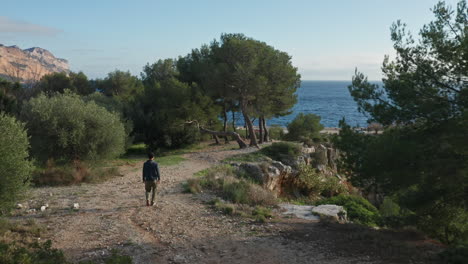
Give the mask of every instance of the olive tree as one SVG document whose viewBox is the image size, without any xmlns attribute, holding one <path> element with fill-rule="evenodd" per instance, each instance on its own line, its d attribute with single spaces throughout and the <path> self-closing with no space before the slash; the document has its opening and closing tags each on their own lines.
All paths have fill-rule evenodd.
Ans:
<svg viewBox="0 0 468 264">
<path fill-rule="evenodd" d="M 118 114 L 108 111 L 103 107 L 99 106 L 93 101 L 87 102 L 83 101 L 79 96 L 66 91 L 64 94 L 56 94 L 51 97 L 42 94 L 35 98 L 33 98 L 25 104 L 20 117 L 27 122 L 27 127 L 31 137 L 32 153 L 37 157 L 43 160 L 50 158 L 62 160 L 72 160 L 77 159 L 81 160 L 106 158 L 115 157 L 123 153 L 125 144 L 126 135 L 124 127 Z"/>
<path fill-rule="evenodd" d="M 32 171 L 32 162 L 28 159 L 29 153 L 28 154 L 29 146 L 28 137 L 23 123 L 19 122 L 13 117 L 4 114 L 0 114 L 0 214 L 5 212 L 13 206 L 15 202 L 21 195 L 25 188 L 27 188 L 29 178 Z"/>
</svg>

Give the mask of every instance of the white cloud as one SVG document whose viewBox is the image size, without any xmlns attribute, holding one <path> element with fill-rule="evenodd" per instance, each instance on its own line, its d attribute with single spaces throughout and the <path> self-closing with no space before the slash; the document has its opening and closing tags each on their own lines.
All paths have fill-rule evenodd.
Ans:
<svg viewBox="0 0 468 264">
<path fill-rule="evenodd" d="M 10 33 L 35 35 L 50 36 L 54 36 L 63 31 L 61 30 L 50 27 L 34 24 L 27 22 L 18 20 L 14 20 L 10 18 L 4 16 L 0 16 L 0 33 Z"/>
</svg>

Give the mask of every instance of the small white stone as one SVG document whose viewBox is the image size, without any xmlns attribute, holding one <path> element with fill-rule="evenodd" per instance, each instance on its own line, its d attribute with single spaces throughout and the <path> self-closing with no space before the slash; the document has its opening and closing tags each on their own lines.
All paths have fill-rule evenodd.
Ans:
<svg viewBox="0 0 468 264">
<path fill-rule="evenodd" d="M 47 207 L 45 206 L 41 206 L 40 210 L 43 212 L 45 211 Z"/>
<path fill-rule="evenodd" d="M 18 203 L 16 207 L 18 209 L 22 209 L 23 207 L 23 205 L 19 203 Z"/>
<path fill-rule="evenodd" d="M 73 205 L 73 209 L 76 210 L 80 209 L 79 208 L 79 203 L 74 203 Z"/>
<path fill-rule="evenodd" d="M 44 206 L 47 208 L 49 208 L 49 204 L 47 202 Z"/>
</svg>

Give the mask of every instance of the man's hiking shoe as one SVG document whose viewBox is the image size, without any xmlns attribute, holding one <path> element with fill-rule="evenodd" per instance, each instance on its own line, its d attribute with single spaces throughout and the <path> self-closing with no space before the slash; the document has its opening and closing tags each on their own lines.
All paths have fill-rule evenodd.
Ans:
<svg viewBox="0 0 468 264">
<path fill-rule="evenodd" d="M 156 204 L 153 202 L 151 202 L 151 206 L 154 206 Z"/>
<path fill-rule="evenodd" d="M 146 200 L 146 206 L 150 206 L 150 204 L 149 200 Z"/>
</svg>

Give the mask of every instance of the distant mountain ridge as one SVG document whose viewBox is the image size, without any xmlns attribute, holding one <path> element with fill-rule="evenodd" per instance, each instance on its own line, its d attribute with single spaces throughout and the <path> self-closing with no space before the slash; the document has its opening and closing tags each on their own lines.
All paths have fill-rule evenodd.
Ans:
<svg viewBox="0 0 468 264">
<path fill-rule="evenodd" d="M 43 76 L 55 72 L 69 72 L 69 65 L 67 60 L 55 57 L 52 53 L 45 49 L 38 47 L 34 47 L 26 49 L 22 49 L 15 45 L 13 46 L 5 46 L 0 43 L 0 77 L 2 77 L 12 81 L 26 82 L 37 81 Z"/>
</svg>

